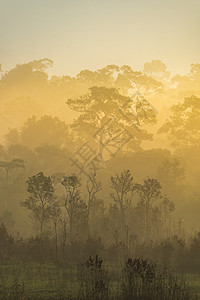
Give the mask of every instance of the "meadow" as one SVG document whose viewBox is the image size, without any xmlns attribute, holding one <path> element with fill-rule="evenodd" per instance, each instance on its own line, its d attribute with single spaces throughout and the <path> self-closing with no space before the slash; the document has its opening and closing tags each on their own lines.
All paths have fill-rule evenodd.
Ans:
<svg viewBox="0 0 200 300">
<path fill-rule="evenodd" d="M 156 264 L 140 259 L 129 259 L 114 264 L 104 263 L 99 256 L 88 258 L 85 262 L 78 264 L 64 262 L 60 263 L 46 263 L 26 262 L 4 263 L 0 265 L 0 300 L 13 299 L 17 300 L 30 299 L 99 299 L 148 299 L 179 300 L 200 299 L 200 278 L 199 274 L 176 274 L 160 268 Z"/>
</svg>

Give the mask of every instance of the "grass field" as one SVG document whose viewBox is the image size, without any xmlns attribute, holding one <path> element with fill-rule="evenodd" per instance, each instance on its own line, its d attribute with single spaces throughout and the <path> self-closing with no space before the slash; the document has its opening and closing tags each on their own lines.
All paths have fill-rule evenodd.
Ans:
<svg viewBox="0 0 200 300">
<path fill-rule="evenodd" d="M 122 265 L 105 266 L 104 273 L 97 273 L 84 268 L 82 265 L 69 264 L 61 265 L 47 263 L 43 264 L 35 263 L 4 264 L 6 263 L 0 265 L 0 300 L 9 299 L 64 299 L 149 299 L 138 295 L 141 288 L 141 280 L 134 283 L 138 285 L 137 297 L 131 297 L 124 294 L 125 289 L 123 289 L 124 279 L 122 269 Z M 193 292 L 189 294 L 188 299 L 200 299 L 200 274 L 186 274 L 182 276 L 186 279 L 186 282 Z M 180 298 L 178 294 L 177 295 L 167 292 L 168 297 L 163 294 L 163 299 L 168 299 L 173 300 L 178 299 L 182 300 L 187 298 L 187 288 L 178 275 L 177 282 L 181 288 L 186 290 L 183 292 L 185 298 Z M 128 280 L 125 284 L 126 290 L 130 289 L 130 283 Z M 97 288 L 97 282 L 98 284 L 98 291 Z"/>
</svg>

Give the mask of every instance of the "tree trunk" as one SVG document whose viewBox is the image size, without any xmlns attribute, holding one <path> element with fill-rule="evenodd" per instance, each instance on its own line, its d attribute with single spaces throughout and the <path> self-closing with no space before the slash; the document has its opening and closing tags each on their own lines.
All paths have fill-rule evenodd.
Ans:
<svg viewBox="0 0 200 300">
<path fill-rule="evenodd" d="M 73 228 L 74 226 L 73 222 L 74 224 L 73 220 L 74 221 L 72 216 L 69 217 L 70 221 L 69 219 L 70 223 L 70 242 L 72 242 L 74 238 L 74 228 Z"/>
<path fill-rule="evenodd" d="M 56 256 L 56 260 L 58 260 L 58 245 L 57 230 L 57 224 L 55 220 L 54 224 L 55 238 L 55 244 Z"/>
<path fill-rule="evenodd" d="M 63 224 L 63 243 L 62 247 L 63 255 L 63 260 L 65 258 L 65 254 L 66 240 L 67 233 L 66 226 L 66 220 L 64 220 L 62 226 Z"/>
<path fill-rule="evenodd" d="M 9 176 L 8 178 L 9 174 L 9 170 L 7 169 L 6 168 L 6 172 L 5 185 L 5 210 L 7 210 L 8 206 L 8 180 Z"/>
</svg>

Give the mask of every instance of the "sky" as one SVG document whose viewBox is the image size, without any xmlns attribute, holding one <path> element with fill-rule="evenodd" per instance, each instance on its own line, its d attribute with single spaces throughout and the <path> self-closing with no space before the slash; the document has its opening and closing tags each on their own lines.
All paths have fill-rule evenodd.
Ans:
<svg viewBox="0 0 200 300">
<path fill-rule="evenodd" d="M 153 59 L 160 59 L 166 64 L 171 72 L 182 74 L 189 72 L 190 64 L 200 62 L 200 0 L 194 0 L 0 0 L 0 10 L 1 14 L 0 21 L 0 61 L 3 71 L 7 71 L 16 65 L 26 63 L 35 59 L 48 58 L 54 60 L 54 66 L 50 73 L 58 75 L 74 75 L 85 69 L 96 70 L 109 64 L 124 65 L 129 65 L 135 69 L 142 69 L 144 63 Z"/>
</svg>

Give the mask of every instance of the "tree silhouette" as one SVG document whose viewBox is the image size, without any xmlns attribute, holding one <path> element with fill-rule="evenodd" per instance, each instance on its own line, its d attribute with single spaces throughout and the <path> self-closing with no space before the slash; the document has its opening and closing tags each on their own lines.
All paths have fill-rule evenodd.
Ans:
<svg viewBox="0 0 200 300">
<path fill-rule="evenodd" d="M 22 127 L 21 130 L 20 136 L 22 144 L 23 144 L 32 148 L 35 148 L 44 145 L 52 145 L 61 147 L 62 146 L 68 141 L 69 136 L 68 131 L 68 127 L 65 122 L 61 121 L 59 118 L 50 116 L 48 115 L 43 115 L 38 121 L 35 116 L 32 117 L 27 120 Z"/>
<path fill-rule="evenodd" d="M 149 213 L 153 202 L 157 200 L 162 198 L 161 191 L 162 188 L 160 184 L 157 179 L 153 179 L 150 178 L 146 179 L 145 179 L 143 184 L 135 184 L 135 189 L 139 196 L 141 203 L 144 207 L 145 211 L 145 217 L 144 221 L 145 229 L 145 238 L 147 242 L 149 239 L 149 231 L 150 233 L 149 225 L 150 227 L 149 220 Z"/>
<path fill-rule="evenodd" d="M 143 73 L 140 71 L 134 71 L 130 66 L 126 65 L 125 65 L 121 67 L 117 77 L 115 81 L 115 87 L 120 89 L 121 92 L 125 95 L 130 94 L 130 92 L 135 93 L 137 92 L 142 94 L 146 96 L 157 92 L 161 90 L 163 86 L 161 82 L 153 78 L 153 77 Z"/>
<path fill-rule="evenodd" d="M 130 206 L 133 199 L 134 187 L 133 178 L 131 175 L 129 170 L 124 170 L 120 175 L 116 174 L 115 176 L 111 176 L 110 181 L 110 187 L 115 191 L 109 195 L 111 196 L 111 197 L 119 209 L 120 211 L 121 216 L 121 220 L 123 227 L 125 224 L 125 213 L 126 211 Z"/>
<path fill-rule="evenodd" d="M 66 192 L 65 199 L 65 208 L 67 212 L 69 219 L 69 227 L 70 239 L 71 243 L 74 240 L 76 231 L 76 226 L 82 222 L 86 221 L 87 215 L 87 207 L 85 203 L 81 198 L 80 193 L 80 188 L 81 184 L 77 176 L 73 175 L 69 176 L 65 176 L 61 182 L 64 187 Z"/>
<path fill-rule="evenodd" d="M 102 188 L 101 183 L 102 182 L 97 181 L 96 174 L 96 172 L 95 171 L 90 174 L 88 174 L 88 179 L 86 183 L 87 197 L 86 196 L 87 214 L 87 221 L 89 222 L 90 215 L 93 213 L 100 203 L 97 198 L 97 195 Z M 89 231 L 89 223 L 88 226 L 88 233 Z"/>
<path fill-rule="evenodd" d="M 162 81 L 168 79 L 170 75 L 170 72 L 168 71 L 166 66 L 162 61 L 158 60 L 153 60 L 150 62 L 146 62 L 144 65 L 144 73 L 159 81 Z"/>
<path fill-rule="evenodd" d="M 8 188 L 9 174 L 12 169 L 19 168 L 24 168 L 24 161 L 22 159 L 14 158 L 12 160 L 8 162 L 9 161 L 0 161 L 0 168 L 3 168 L 5 171 L 5 189 L 7 195 Z M 7 196 L 6 194 L 5 201 L 5 209 L 7 209 Z"/>
<path fill-rule="evenodd" d="M 80 113 L 79 117 L 72 123 L 72 128 L 78 139 L 83 141 L 88 140 L 90 144 L 97 147 L 97 156 L 101 162 L 106 151 L 108 155 L 114 155 L 121 150 L 124 145 L 128 145 L 133 139 L 136 146 L 140 145 L 141 141 L 146 139 L 150 139 L 152 137 L 141 127 L 145 124 L 154 124 L 156 121 L 155 111 L 149 103 L 143 98 L 136 97 L 134 100 L 129 97 L 122 96 L 115 88 L 95 87 L 91 87 L 89 93 L 77 99 L 68 99 L 67 104 L 71 109 Z"/>
<path fill-rule="evenodd" d="M 40 226 L 40 234 L 42 234 L 44 230 L 44 226 L 46 221 L 48 222 L 52 214 L 55 203 L 54 190 L 52 181 L 50 177 L 46 176 L 41 172 L 28 178 L 27 183 L 27 190 L 29 194 L 28 198 L 20 204 L 31 211 L 31 215 Z"/>
<path fill-rule="evenodd" d="M 169 118 L 159 130 L 158 132 L 163 134 L 167 134 L 173 145 L 177 147 L 194 146 L 200 146 L 200 117 L 199 119 L 200 111 L 200 98 L 195 96 L 191 96 L 190 98 L 185 98 L 183 102 L 179 102 L 179 103 L 171 107 L 171 115 Z"/>
</svg>

